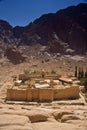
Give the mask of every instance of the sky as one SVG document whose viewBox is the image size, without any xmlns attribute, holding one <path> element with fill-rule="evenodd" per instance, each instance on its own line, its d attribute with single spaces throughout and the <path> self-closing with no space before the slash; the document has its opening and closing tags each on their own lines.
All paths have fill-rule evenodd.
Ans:
<svg viewBox="0 0 87 130">
<path fill-rule="evenodd" d="M 76 5 L 80 3 L 87 3 L 87 0 L 0 0 L 0 19 L 5 20 L 10 23 L 13 27 L 18 25 L 21 26 L 25 26 L 29 24 L 29 23 L 34 21 L 35 19 L 40 17 L 41 15 L 49 13 L 54 13 L 61 9 L 63 9 L 67 7 L 72 5 Z"/>
</svg>

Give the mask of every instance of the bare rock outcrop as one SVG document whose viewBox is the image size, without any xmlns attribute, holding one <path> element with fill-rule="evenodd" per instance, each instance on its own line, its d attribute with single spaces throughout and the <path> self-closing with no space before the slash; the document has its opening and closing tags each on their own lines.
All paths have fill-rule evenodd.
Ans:
<svg viewBox="0 0 87 130">
<path fill-rule="evenodd" d="M 75 115 L 64 115 L 61 120 L 61 122 L 67 122 L 69 120 L 81 120 L 80 117 L 79 117 Z"/>
<path fill-rule="evenodd" d="M 42 111 L 34 110 L 32 110 L 27 113 L 26 114 L 29 118 L 32 123 L 37 122 L 42 122 L 47 121 L 47 120 L 49 116 L 46 112 Z"/>
<path fill-rule="evenodd" d="M 84 4 L 80 4 L 76 6 L 72 6 L 65 9 L 59 10 L 58 12 L 54 13 L 45 14 L 40 17 L 33 22 L 32 22 L 28 25 L 24 27 L 17 26 L 13 28 L 8 22 L 1 20 L 0 21 L 0 44 L 3 44 L 4 42 L 4 46 L 9 44 L 9 45 L 13 44 L 17 46 L 18 47 L 21 45 L 37 45 L 37 43 L 41 44 L 46 46 L 48 51 L 55 53 L 57 53 L 66 54 L 67 48 L 69 52 L 69 50 L 73 50 L 75 53 L 76 54 L 86 54 L 87 50 L 87 5 L 85 2 Z"/>
<path fill-rule="evenodd" d="M 23 56 L 23 54 L 15 48 L 11 47 L 10 47 L 8 48 L 7 48 L 5 52 L 5 56 L 7 56 L 7 57 L 10 61 L 11 62 L 14 64 L 18 64 L 24 62 L 26 58 L 27 57 Z"/>
<path fill-rule="evenodd" d="M 33 104 L 31 105 L 19 105 L 18 102 L 13 105 L 7 104 L 3 102 L 1 103 L 0 101 L 0 130 L 44 130 L 48 129 L 53 130 L 66 130 L 74 130 L 78 129 L 79 130 L 83 130 L 87 129 L 87 109 L 85 104 L 85 106 L 79 105 L 58 105 L 54 110 L 52 104 L 47 103 L 45 104 L 41 104 L 41 106 L 33 106 Z"/>
<path fill-rule="evenodd" d="M 73 112 L 67 111 L 57 111 L 53 113 L 53 117 L 54 116 L 56 120 L 58 120 L 62 118 L 62 116 L 66 115 L 73 114 Z"/>
<path fill-rule="evenodd" d="M 29 118 L 25 116 L 13 115 L 9 116 L 8 114 L 2 114 L 4 115 L 0 115 L 0 126 L 11 125 L 24 125 L 29 122 Z"/>
<path fill-rule="evenodd" d="M 9 125 L 1 127 L 0 126 L 0 130 L 32 130 L 34 129 L 30 126 L 26 126 L 16 125 Z"/>
</svg>

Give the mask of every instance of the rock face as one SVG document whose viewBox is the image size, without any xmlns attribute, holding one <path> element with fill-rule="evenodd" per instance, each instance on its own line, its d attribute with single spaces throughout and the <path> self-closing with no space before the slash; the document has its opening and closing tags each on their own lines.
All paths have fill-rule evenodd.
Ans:
<svg viewBox="0 0 87 130">
<path fill-rule="evenodd" d="M 25 61 L 26 57 L 23 56 L 22 53 L 17 50 L 15 49 L 17 48 L 13 48 L 9 47 L 11 48 L 7 48 L 5 52 L 5 56 L 7 56 L 7 57 L 10 61 L 11 62 L 14 64 L 17 64 L 22 62 Z"/>
<path fill-rule="evenodd" d="M 28 44 L 37 43 L 37 42 L 43 44 L 48 45 L 51 52 L 59 52 L 63 53 L 65 48 L 69 48 L 68 47 L 73 49 L 78 53 L 82 53 L 86 52 L 87 48 L 87 4 L 78 4 L 80 5 L 76 6 L 69 7 L 63 10 L 58 11 L 57 13 L 51 14 L 47 14 L 42 16 L 38 19 L 37 19 L 32 23 L 28 25 L 20 37 L 21 37 L 21 42 Z"/>
<path fill-rule="evenodd" d="M 12 44 L 15 43 L 15 38 L 12 30 L 12 26 L 7 22 L 2 20 L 0 20 L 0 46 L 2 50 L 4 47 L 5 46 L 8 44 Z"/>
<path fill-rule="evenodd" d="M 37 19 L 32 23 L 24 27 L 20 27 L 18 26 L 14 28 L 7 23 L 7 22 L 0 20 L 0 42 L 5 44 L 7 43 L 11 44 L 12 43 L 18 45 L 16 46 L 23 45 L 31 45 L 39 43 L 47 46 L 47 50 L 52 53 L 52 52 L 55 53 L 60 52 L 58 53 L 66 54 L 66 49 L 70 50 L 70 49 L 74 52 L 79 54 L 83 54 L 86 53 L 87 49 L 87 4 L 80 4 L 76 6 L 72 6 L 65 9 L 59 11 L 55 13 L 46 14 Z"/>
</svg>

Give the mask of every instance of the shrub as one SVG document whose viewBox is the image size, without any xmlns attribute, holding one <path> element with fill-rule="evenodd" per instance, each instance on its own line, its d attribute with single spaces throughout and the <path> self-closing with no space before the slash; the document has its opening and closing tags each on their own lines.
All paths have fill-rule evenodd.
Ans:
<svg viewBox="0 0 87 130">
<path fill-rule="evenodd" d="M 56 72 L 57 71 L 53 70 L 52 69 L 51 74 L 56 74 Z"/>
<path fill-rule="evenodd" d="M 81 78 L 80 81 L 80 85 L 84 85 L 85 87 L 86 92 L 87 90 L 87 78 Z"/>
<path fill-rule="evenodd" d="M 86 91 L 85 96 L 87 99 L 87 93 Z"/>
<path fill-rule="evenodd" d="M 37 75 L 41 73 L 37 70 L 35 70 L 34 69 L 33 74 Z"/>
<path fill-rule="evenodd" d="M 29 72 L 28 70 L 24 70 L 24 74 L 26 75 L 30 73 Z"/>
<path fill-rule="evenodd" d="M 85 78 L 87 78 L 87 70 L 86 68 L 85 74 Z"/>
</svg>

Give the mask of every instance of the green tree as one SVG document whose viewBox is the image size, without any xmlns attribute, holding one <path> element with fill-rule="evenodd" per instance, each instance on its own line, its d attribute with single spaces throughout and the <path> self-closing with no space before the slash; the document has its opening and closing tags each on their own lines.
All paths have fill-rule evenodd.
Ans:
<svg viewBox="0 0 87 130">
<path fill-rule="evenodd" d="M 77 66 L 75 66 L 75 77 L 77 77 L 78 76 L 77 71 Z"/>
<path fill-rule="evenodd" d="M 81 78 L 80 81 L 80 85 L 84 85 L 85 87 L 86 92 L 87 90 L 87 78 Z"/>
<path fill-rule="evenodd" d="M 87 77 L 87 68 L 84 75 L 85 77 L 86 79 Z"/>
<path fill-rule="evenodd" d="M 78 78 L 81 78 L 81 68 L 79 66 L 78 73 Z"/>
<path fill-rule="evenodd" d="M 84 76 L 84 72 L 82 67 L 81 69 L 81 78 L 85 77 Z"/>
</svg>

